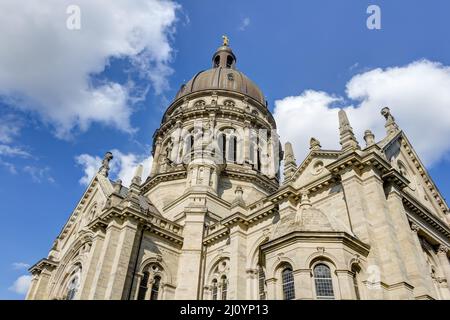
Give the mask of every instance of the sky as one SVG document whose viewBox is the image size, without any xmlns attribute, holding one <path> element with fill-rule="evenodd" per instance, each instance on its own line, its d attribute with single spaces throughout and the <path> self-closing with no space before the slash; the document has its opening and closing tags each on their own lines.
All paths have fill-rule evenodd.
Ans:
<svg viewBox="0 0 450 320">
<path fill-rule="evenodd" d="M 371 129 L 380 141 L 384 135 L 384 120 L 379 110 L 386 105 L 409 138 L 445 198 L 450 196 L 450 37 L 450 2 L 445 0 L 419 1 L 336 0 L 292 1 L 231 0 L 225 1 L 200 0 L 184 1 L 138 0 L 121 1 L 101 0 L 44 0 L 40 1 L 2 0 L 0 6 L 0 195 L 0 252 L 0 299 L 23 299 L 30 279 L 26 269 L 48 254 L 48 250 L 85 190 L 105 152 L 113 151 L 111 179 L 120 178 L 128 184 L 136 166 L 142 162 L 147 175 L 151 162 L 152 135 L 159 125 L 163 114 L 181 85 L 201 70 L 210 68 L 212 55 L 221 42 L 222 35 L 226 34 L 237 57 L 237 66 L 261 88 L 276 119 L 281 141 L 292 141 L 298 164 L 307 153 L 311 136 L 320 140 L 323 148 L 339 148 L 337 107 L 345 109 L 361 145 L 364 130 Z M 370 5 L 377 5 L 381 14 L 381 29 L 368 29 L 367 20 L 373 13 L 366 11 Z"/>
</svg>

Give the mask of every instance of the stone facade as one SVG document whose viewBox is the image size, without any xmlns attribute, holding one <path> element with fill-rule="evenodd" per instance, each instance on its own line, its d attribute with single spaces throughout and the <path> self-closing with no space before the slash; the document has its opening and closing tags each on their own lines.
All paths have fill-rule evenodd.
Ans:
<svg viewBox="0 0 450 320">
<path fill-rule="evenodd" d="M 317 139 L 311 138 L 310 152 L 301 163 L 297 163 L 290 142 L 281 148 L 276 131 L 276 124 L 258 87 L 236 68 L 236 58 L 226 40 L 213 56 L 211 69 L 199 73 L 182 87 L 164 115 L 160 126 L 153 138 L 153 164 L 150 176 L 142 181 L 142 167 L 138 167 L 129 188 L 108 178 L 109 162 L 114 158 L 110 152 L 106 154 L 102 165 L 56 240 L 48 255 L 29 270 L 34 277 L 26 299 L 449 299 L 450 268 L 449 255 L 450 239 L 449 208 L 388 108 L 381 109 L 386 122 L 386 136 L 377 142 L 370 129 L 365 132 L 365 147 L 360 146 L 344 111 L 338 111 L 341 150 L 324 150 Z M 280 159 L 284 159 L 283 177 L 279 176 Z"/>
</svg>

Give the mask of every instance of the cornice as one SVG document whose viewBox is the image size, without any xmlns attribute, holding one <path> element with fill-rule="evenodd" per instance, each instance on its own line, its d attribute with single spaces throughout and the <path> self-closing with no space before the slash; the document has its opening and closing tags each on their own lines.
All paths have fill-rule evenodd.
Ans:
<svg viewBox="0 0 450 320">
<path fill-rule="evenodd" d="M 159 173 L 152 177 L 149 177 L 144 183 L 141 187 L 142 193 L 144 194 L 150 191 L 150 190 L 161 182 L 177 180 L 186 178 L 188 172 L 184 169 L 180 170 L 163 173 Z"/>
<path fill-rule="evenodd" d="M 294 231 L 282 236 L 275 239 L 270 240 L 262 245 L 261 246 L 261 251 L 269 251 L 273 249 L 277 248 L 281 245 L 285 246 L 299 241 L 303 243 L 314 243 L 318 242 L 337 243 L 341 243 L 346 246 L 354 250 L 361 255 L 366 257 L 369 253 L 370 249 L 370 245 L 364 243 L 356 238 L 345 232 L 334 232 L 300 231 Z"/>
<path fill-rule="evenodd" d="M 98 228 L 106 228 L 112 220 L 116 218 L 121 220 L 132 219 L 142 225 L 144 230 L 146 230 L 179 245 L 183 244 L 183 236 L 182 238 L 183 227 L 180 225 L 167 219 L 149 212 L 145 213 L 145 214 L 140 211 L 130 207 L 126 207 L 122 209 L 117 207 L 111 207 L 89 225 L 89 228 L 95 231 Z"/>
<path fill-rule="evenodd" d="M 402 197 L 403 204 L 411 211 L 406 210 L 407 215 L 414 221 L 420 221 L 420 225 L 425 226 L 429 226 L 432 228 L 426 228 L 424 229 L 437 231 L 446 241 L 448 246 L 450 243 L 450 228 L 440 218 L 436 216 L 420 203 L 413 198 L 409 195 L 403 192 Z"/>
<path fill-rule="evenodd" d="M 38 261 L 38 262 L 28 269 L 29 272 L 33 274 L 38 273 L 45 269 L 52 270 L 56 268 L 59 264 L 59 262 L 50 260 L 46 258 L 44 258 Z"/>
</svg>

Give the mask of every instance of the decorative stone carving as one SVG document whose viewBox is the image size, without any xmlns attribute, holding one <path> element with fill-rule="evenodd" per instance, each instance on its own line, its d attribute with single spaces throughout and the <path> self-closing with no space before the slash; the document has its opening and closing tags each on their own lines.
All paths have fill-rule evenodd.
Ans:
<svg viewBox="0 0 450 320">
<path fill-rule="evenodd" d="M 98 172 L 103 175 L 103 176 L 108 177 L 109 171 L 110 170 L 109 163 L 113 158 L 113 156 L 111 152 L 106 152 L 102 161 L 102 166 L 100 167 Z"/>
<path fill-rule="evenodd" d="M 449 248 L 447 246 L 443 245 L 439 245 L 437 252 L 439 254 L 447 255 L 447 253 L 449 250 Z"/>
<path fill-rule="evenodd" d="M 384 107 L 383 109 L 382 107 L 381 114 L 385 117 L 386 121 L 385 126 L 387 135 L 390 136 L 391 136 L 398 132 L 399 130 L 398 126 L 396 123 L 394 118 L 390 112 L 390 110 L 388 107 Z"/>
<path fill-rule="evenodd" d="M 310 142 L 310 150 L 319 150 L 321 149 L 321 145 L 319 140 L 313 137 L 311 137 Z"/>
<path fill-rule="evenodd" d="M 371 145 L 375 144 L 375 135 L 373 134 L 371 130 L 366 130 L 364 133 L 364 138 L 366 145 L 366 147 L 373 146 Z"/>
<path fill-rule="evenodd" d="M 418 233 L 416 232 L 420 231 L 420 228 L 417 224 L 413 223 L 411 225 L 411 229 L 414 233 Z"/>
</svg>

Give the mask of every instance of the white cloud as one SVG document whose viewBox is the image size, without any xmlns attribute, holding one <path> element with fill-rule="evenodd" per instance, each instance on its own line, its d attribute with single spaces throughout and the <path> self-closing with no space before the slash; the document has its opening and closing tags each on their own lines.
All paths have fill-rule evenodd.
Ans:
<svg viewBox="0 0 450 320">
<path fill-rule="evenodd" d="M 27 292 L 31 283 L 32 277 L 31 275 L 23 275 L 19 277 L 15 280 L 15 281 L 11 287 L 9 287 L 9 290 L 14 292 L 18 294 L 25 295 Z"/>
<path fill-rule="evenodd" d="M 116 149 L 112 150 L 114 158 L 110 163 L 110 170 L 109 175 L 111 179 L 121 179 L 124 186 L 129 186 L 134 175 L 136 168 L 139 164 L 143 164 L 143 175 L 142 179 L 144 179 L 149 175 L 151 168 L 153 157 L 146 155 L 139 155 L 131 153 L 124 153 Z M 84 176 L 78 181 L 83 185 L 88 185 L 97 172 L 101 165 L 102 159 L 98 156 L 94 156 L 87 154 L 83 154 L 76 157 L 76 162 L 83 167 Z"/>
<path fill-rule="evenodd" d="M 364 145 L 363 132 L 367 129 L 371 129 L 379 141 L 385 136 L 384 119 L 380 114 L 381 107 L 389 106 L 400 127 L 405 131 L 419 155 L 426 165 L 431 165 L 447 156 L 450 150 L 450 90 L 450 67 L 425 60 L 420 60 L 405 66 L 382 69 L 376 69 L 354 76 L 347 84 L 346 88 L 347 98 L 337 97 L 329 93 L 310 90 L 305 91 L 298 96 L 286 98 L 276 101 L 274 114 L 282 141 L 292 141 L 298 161 L 302 161 L 309 149 L 309 139 L 312 135 L 320 140 L 323 148 L 339 148 L 338 120 L 336 104 L 343 105 L 361 145 Z M 354 105 L 345 102 L 351 100 L 355 101 Z"/>
<path fill-rule="evenodd" d="M 7 156 L 14 157 L 12 156 L 28 157 L 31 155 L 27 152 L 18 147 L 0 144 L 0 156 Z"/>
<path fill-rule="evenodd" d="M 15 270 L 27 269 L 31 266 L 29 264 L 22 262 L 14 262 L 12 265 Z"/>
<path fill-rule="evenodd" d="M 246 18 L 243 18 L 239 27 L 239 30 L 244 31 L 245 31 L 245 29 L 250 25 L 250 21 L 251 22 L 249 17 L 244 17 Z"/>
<path fill-rule="evenodd" d="M 133 86 L 120 84 L 109 80 L 95 80 L 92 76 L 103 72 L 108 66 L 112 58 L 121 58 L 128 59 L 139 73 L 147 79 L 158 93 L 167 87 L 167 77 L 172 71 L 169 66 L 173 51 L 170 44 L 170 38 L 174 31 L 174 26 L 179 5 L 169 0 L 140 0 L 118 1 L 99 0 L 95 1 L 80 0 L 75 3 L 81 8 L 81 30 L 69 30 L 66 26 L 67 14 L 65 9 L 74 2 L 70 0 L 53 1 L 49 0 L 27 2 L 27 6 L 17 0 L 2 0 L 0 4 L 0 72 L 0 98 L 19 109 L 38 113 L 45 122 L 52 124 L 58 137 L 67 138 L 76 130 L 86 131 L 92 122 L 99 122 L 127 132 L 134 131 L 129 122 L 132 111 Z M 7 136 L 0 129 L 0 137 Z"/>
<path fill-rule="evenodd" d="M 55 183 L 55 179 L 51 176 L 50 172 L 50 168 L 48 167 L 41 168 L 39 167 L 27 165 L 23 169 L 24 172 L 29 174 L 32 179 L 33 182 L 38 183 L 48 182 L 51 183 Z"/>
<path fill-rule="evenodd" d="M 22 126 L 22 122 L 17 117 L 12 114 L 0 114 L 0 143 L 10 143 L 13 141 L 14 137 L 18 135 Z"/>
</svg>

